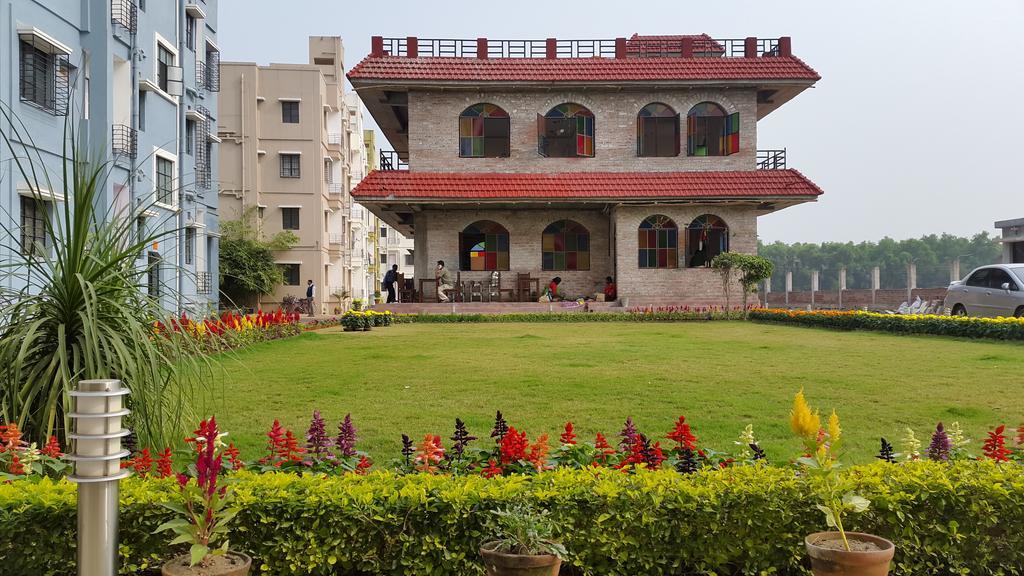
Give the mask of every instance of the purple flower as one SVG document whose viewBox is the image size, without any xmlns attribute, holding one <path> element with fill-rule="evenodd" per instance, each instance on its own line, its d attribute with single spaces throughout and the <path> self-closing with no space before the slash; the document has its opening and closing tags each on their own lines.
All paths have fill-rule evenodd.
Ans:
<svg viewBox="0 0 1024 576">
<path fill-rule="evenodd" d="M 497 410 L 494 427 L 489 437 L 495 438 L 496 442 L 500 443 L 508 432 L 509 427 L 501 412 Z"/>
<path fill-rule="evenodd" d="M 321 415 L 319 410 L 314 410 L 307 434 L 307 444 L 309 453 L 314 461 L 333 458 L 329 448 L 332 440 L 326 435 L 325 422 Z"/>
<path fill-rule="evenodd" d="M 942 423 L 939 422 L 933 435 L 927 452 L 930 460 L 937 461 L 949 461 L 952 446 L 949 437 L 944 428 Z"/>
<path fill-rule="evenodd" d="M 415 453 L 414 443 L 407 434 L 402 434 L 402 441 L 403 447 L 401 453 L 403 456 L 406 464 L 409 465 L 411 456 Z"/>
<path fill-rule="evenodd" d="M 355 445 L 357 438 L 357 431 L 352 422 L 350 414 L 346 414 L 343 422 L 339 426 L 339 434 L 336 439 L 335 444 L 341 457 L 352 457 L 356 455 Z"/>
<path fill-rule="evenodd" d="M 477 439 L 476 437 L 469 434 L 464 422 L 460 419 L 456 417 L 455 426 L 455 431 L 451 439 L 453 443 L 450 454 L 454 455 L 455 459 L 461 459 L 469 442 Z"/>
<path fill-rule="evenodd" d="M 630 451 L 635 443 L 635 440 L 638 434 L 638 431 L 630 416 L 626 419 L 623 430 L 619 434 L 621 440 L 619 445 L 620 451 L 626 452 Z"/>
</svg>

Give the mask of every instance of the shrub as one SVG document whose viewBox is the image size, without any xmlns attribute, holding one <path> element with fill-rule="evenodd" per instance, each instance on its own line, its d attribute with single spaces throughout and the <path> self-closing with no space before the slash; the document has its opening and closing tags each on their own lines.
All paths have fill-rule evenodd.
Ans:
<svg viewBox="0 0 1024 576">
<path fill-rule="evenodd" d="M 985 338 L 1009 340 L 1024 340 L 1024 318 L 987 318 L 929 315 L 905 315 L 885 314 L 862 311 L 807 311 L 776 309 L 755 309 L 750 312 L 750 319 L 759 321 L 809 326 L 845 330 L 869 330 L 901 334 L 923 334 L 975 338 Z"/>
<path fill-rule="evenodd" d="M 803 536 L 820 529 L 820 513 L 805 504 L 810 486 L 790 468 L 751 466 L 682 475 L 672 471 L 625 473 L 612 470 L 561 470 L 530 476 L 497 477 L 373 474 L 337 476 L 235 473 L 236 502 L 241 508 L 230 537 L 234 548 L 254 555 L 254 573 L 279 575 L 380 574 L 483 574 L 477 549 L 486 537 L 487 510 L 500 509 L 524 500 L 550 510 L 556 537 L 568 550 L 567 564 L 586 575 L 804 573 Z M 871 500 L 871 508 L 851 519 L 849 529 L 876 533 L 897 543 L 892 574 L 1015 574 L 1024 561 L 1024 466 L 970 461 L 947 463 L 922 461 L 896 466 L 883 462 L 850 468 L 842 478 L 847 487 Z M 0 552 L 4 573 L 43 575 L 74 573 L 75 485 L 46 479 L 0 485 Z M 172 556 L 164 537 L 151 532 L 173 515 L 159 504 L 174 499 L 175 481 L 131 479 L 121 482 L 121 554 L 123 575 L 156 565 Z"/>
</svg>

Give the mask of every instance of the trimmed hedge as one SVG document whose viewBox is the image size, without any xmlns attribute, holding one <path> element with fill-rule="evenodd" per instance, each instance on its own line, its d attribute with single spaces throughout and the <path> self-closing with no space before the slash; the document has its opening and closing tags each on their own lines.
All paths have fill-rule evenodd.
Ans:
<svg viewBox="0 0 1024 576">
<path fill-rule="evenodd" d="M 812 506 L 807 480 L 782 467 L 738 467 L 687 476 L 671 471 L 626 473 L 608 470 L 582 471 L 563 470 L 536 475 L 497 478 L 399 475 L 384 472 L 334 477 L 239 473 L 236 490 L 243 509 L 234 523 L 232 546 L 255 556 L 254 573 L 275 575 L 384 574 L 446 575 L 483 574 L 476 551 L 487 535 L 481 524 L 488 510 L 520 497 L 537 501 L 552 510 L 574 574 L 610 576 L 677 574 L 806 574 L 803 536 L 823 528 L 823 516 Z M 922 462 L 894 465 L 882 463 L 850 468 L 843 481 L 873 502 L 868 512 L 848 518 L 849 528 L 883 535 L 897 544 L 894 575 L 949 574 L 1022 574 L 1024 560 L 1024 466 L 966 461 L 952 464 Z M 68 482 L 34 481 L 0 485 L 0 574 L 64 575 L 74 573 L 75 487 Z M 170 514 L 156 503 L 174 497 L 173 480 L 128 480 L 122 483 L 121 550 L 123 574 L 158 565 L 168 555 L 165 536 L 151 533 Z"/>
<path fill-rule="evenodd" d="M 755 309 L 750 312 L 750 319 L 758 321 L 785 324 L 790 324 L 844 330 L 867 330 L 901 334 L 920 334 L 1008 340 L 1024 340 L 1024 318 L 988 318 L 930 315 L 900 315 L 858 311 L 806 311 L 775 309 Z"/>
</svg>

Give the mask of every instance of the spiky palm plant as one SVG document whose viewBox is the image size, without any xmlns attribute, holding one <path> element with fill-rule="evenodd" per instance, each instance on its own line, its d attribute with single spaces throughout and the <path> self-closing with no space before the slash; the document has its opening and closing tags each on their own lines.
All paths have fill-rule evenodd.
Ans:
<svg viewBox="0 0 1024 576">
<path fill-rule="evenodd" d="M 6 421 L 18 423 L 31 437 L 40 441 L 53 433 L 67 440 L 70 393 L 81 379 L 120 378 L 130 390 L 131 423 L 142 445 L 169 446 L 181 438 L 185 423 L 194 419 L 190 409 L 204 385 L 210 364 L 196 339 L 177 332 L 156 333 L 157 322 L 169 326 L 171 318 L 142 288 L 147 270 L 136 262 L 146 247 L 176 233 L 171 230 L 140 238 L 134 227 L 135 213 L 130 209 L 118 214 L 104 208 L 104 195 L 111 172 L 112 162 L 86 158 L 70 119 L 65 125 L 61 173 L 56 177 L 48 172 L 24 125 L 5 108 L 3 141 L 14 157 L 13 162 L 41 210 L 48 210 L 41 191 L 61 190 L 65 201 L 52 207 L 52 216 L 43 220 L 50 247 L 23 246 L 17 230 L 4 229 L 7 257 L 0 266 L 0 275 L 20 279 L 21 288 L 0 287 L 0 416 Z"/>
</svg>

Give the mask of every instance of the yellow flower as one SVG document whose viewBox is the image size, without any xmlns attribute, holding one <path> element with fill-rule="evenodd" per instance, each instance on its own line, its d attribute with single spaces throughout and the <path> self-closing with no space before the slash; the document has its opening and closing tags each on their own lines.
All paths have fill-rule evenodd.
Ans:
<svg viewBox="0 0 1024 576">
<path fill-rule="evenodd" d="M 802 390 L 796 394 L 790 417 L 791 428 L 796 435 L 807 439 L 811 439 L 815 438 L 820 428 L 820 418 L 817 412 L 812 413 L 806 401 Z"/>
<path fill-rule="evenodd" d="M 834 409 L 828 420 L 828 432 L 831 444 L 834 445 L 840 440 L 841 431 L 838 414 L 836 413 Z"/>
</svg>

